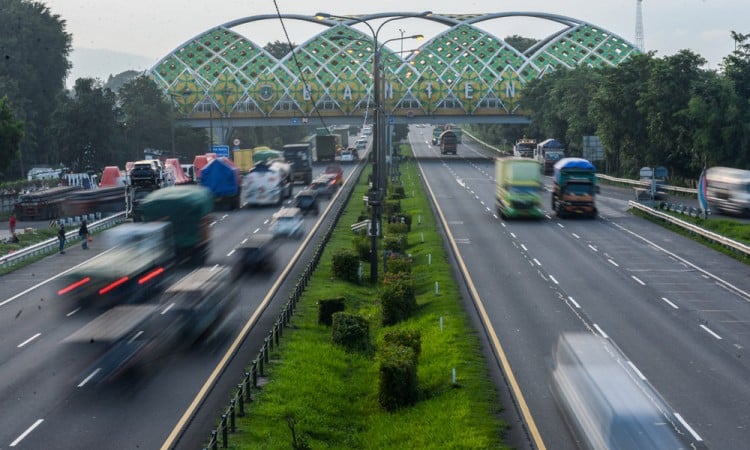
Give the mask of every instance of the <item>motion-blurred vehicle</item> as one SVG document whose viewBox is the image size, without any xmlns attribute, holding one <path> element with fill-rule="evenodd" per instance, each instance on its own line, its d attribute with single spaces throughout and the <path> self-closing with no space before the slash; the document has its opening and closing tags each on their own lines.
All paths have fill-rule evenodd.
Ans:
<svg viewBox="0 0 750 450">
<path fill-rule="evenodd" d="M 304 215 L 311 213 L 314 215 L 318 215 L 319 212 L 318 195 L 317 191 L 312 189 L 305 189 L 297 193 L 294 199 L 293 205 L 301 210 Z"/>
<path fill-rule="evenodd" d="M 303 215 L 300 209 L 295 207 L 285 207 L 273 214 L 270 228 L 274 236 L 281 237 L 292 237 L 296 239 L 301 239 L 304 235 L 304 222 Z"/>
<path fill-rule="evenodd" d="M 706 198 L 709 203 L 719 211 L 743 215 L 750 215 L 750 170 L 746 170 L 724 167 L 711 167 L 706 172 Z"/>
<path fill-rule="evenodd" d="M 291 164 L 277 160 L 270 160 L 256 163 L 253 167 L 242 179 L 241 206 L 274 205 L 280 205 L 282 201 L 291 197 L 293 185 L 291 175 Z"/>
<path fill-rule="evenodd" d="M 350 148 L 347 149 L 343 151 L 342 151 L 340 159 L 342 163 L 349 162 L 354 162 L 356 159 L 356 149 Z"/>
<path fill-rule="evenodd" d="M 253 234 L 246 239 L 235 251 L 234 255 L 236 260 L 234 265 L 235 273 L 235 277 L 247 274 L 262 272 L 269 272 L 273 270 L 274 266 L 273 256 L 278 247 L 276 237 L 271 234 Z"/>
<path fill-rule="evenodd" d="M 551 391 L 569 426 L 585 449 L 638 449 L 681 450 L 704 448 L 692 436 L 653 387 L 633 369 L 625 355 L 609 340 L 590 333 L 567 333 L 559 337 L 554 353 L 554 366 L 551 382 Z"/>
<path fill-rule="evenodd" d="M 542 187 L 541 176 L 541 166 L 539 162 L 529 158 L 513 157 L 495 158 L 495 196 L 497 213 L 503 218 L 542 218 L 544 214 L 541 205 L 541 191 Z"/>
<path fill-rule="evenodd" d="M 312 190 L 316 192 L 319 197 L 323 197 L 330 198 L 334 195 L 337 189 L 337 185 L 334 178 L 329 175 L 322 175 L 312 181 L 307 188 L 307 190 Z"/>
<path fill-rule="evenodd" d="M 206 189 L 195 185 L 184 185 L 159 189 L 146 196 L 138 208 L 144 222 L 124 224 L 106 231 L 100 238 L 110 249 L 78 265 L 66 272 L 58 281 L 61 287 L 57 292 L 60 298 L 68 298 L 85 305 L 108 307 L 124 301 L 132 303 L 146 299 L 152 295 L 170 269 L 184 262 L 203 264 L 208 256 L 210 239 L 209 233 L 210 213 L 213 206 L 213 198 Z"/>
<path fill-rule="evenodd" d="M 553 165 L 553 176 L 554 182 L 551 200 L 551 205 L 557 216 L 561 218 L 573 215 L 593 218 L 597 216 L 597 210 L 595 196 L 598 191 L 596 172 L 595 166 L 588 160 L 581 158 L 562 158 Z"/>
<path fill-rule="evenodd" d="M 323 175 L 328 175 L 333 177 L 335 184 L 339 185 L 339 186 L 343 184 L 343 167 L 339 164 L 330 164 L 324 169 Z"/>
<path fill-rule="evenodd" d="M 232 282 L 231 269 L 224 266 L 197 268 L 167 288 L 158 300 L 150 304 L 120 305 L 108 310 L 63 340 L 64 344 L 72 346 L 76 349 L 93 347 L 99 356 L 85 373 L 90 374 L 85 380 L 92 383 L 116 381 L 120 376 L 163 359 L 176 351 L 189 348 L 207 336 L 220 330 L 223 319 L 231 312 L 236 301 L 236 284 Z"/>
</svg>

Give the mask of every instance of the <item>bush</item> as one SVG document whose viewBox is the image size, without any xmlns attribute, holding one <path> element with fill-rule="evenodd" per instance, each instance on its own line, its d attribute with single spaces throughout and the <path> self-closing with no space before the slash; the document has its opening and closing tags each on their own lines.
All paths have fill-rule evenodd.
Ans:
<svg viewBox="0 0 750 450">
<path fill-rule="evenodd" d="M 402 185 L 398 184 L 396 185 L 390 186 L 390 191 L 389 198 L 392 199 L 402 199 L 406 198 L 405 191 L 404 187 Z"/>
<path fill-rule="evenodd" d="M 385 266 L 385 271 L 388 273 L 411 273 L 413 262 L 411 258 L 404 255 L 400 255 L 392 254 L 387 258 Z"/>
<path fill-rule="evenodd" d="M 386 235 L 399 234 L 404 235 L 408 233 L 408 228 L 405 223 L 401 223 L 397 221 L 393 222 L 389 221 L 386 225 Z"/>
<path fill-rule="evenodd" d="M 332 326 L 332 317 L 334 313 L 344 311 L 345 309 L 345 298 L 339 297 L 340 298 L 324 299 L 318 300 L 318 323 L 328 326 Z"/>
<path fill-rule="evenodd" d="M 370 261 L 371 238 L 366 232 L 362 231 L 354 236 L 352 240 L 353 247 L 356 254 L 357 254 L 360 261 Z"/>
<path fill-rule="evenodd" d="M 382 324 L 387 326 L 397 323 L 410 317 L 417 308 L 414 284 L 412 275 L 408 273 L 393 273 L 387 272 L 384 278 L 383 290 L 380 295 L 382 314 Z"/>
<path fill-rule="evenodd" d="M 384 344 L 385 346 L 389 346 L 393 345 L 409 347 L 413 350 L 416 361 L 421 353 L 421 335 L 420 331 L 416 330 L 392 329 L 386 331 L 383 338 Z"/>
<path fill-rule="evenodd" d="M 401 207 L 400 200 L 385 200 L 384 211 L 385 216 L 391 216 L 401 212 Z"/>
<path fill-rule="evenodd" d="M 335 252 L 332 258 L 333 260 L 333 276 L 342 280 L 357 283 L 359 282 L 358 267 L 359 269 L 359 256 L 352 251 L 343 249 Z"/>
<path fill-rule="evenodd" d="M 413 350 L 409 347 L 397 345 L 388 345 L 382 349 L 380 357 L 379 380 L 379 392 L 378 397 L 380 405 L 389 412 L 405 406 L 410 406 L 416 403 L 418 396 L 418 390 L 416 360 Z"/>
<path fill-rule="evenodd" d="M 332 317 L 332 340 L 335 344 L 340 345 L 351 351 L 365 351 L 370 348 L 369 333 L 369 323 L 364 316 L 343 312 L 335 312 Z"/>
<path fill-rule="evenodd" d="M 408 245 L 407 236 L 404 234 L 396 234 L 383 237 L 383 245 L 384 249 L 391 252 L 400 254 L 405 253 L 406 249 Z"/>
</svg>

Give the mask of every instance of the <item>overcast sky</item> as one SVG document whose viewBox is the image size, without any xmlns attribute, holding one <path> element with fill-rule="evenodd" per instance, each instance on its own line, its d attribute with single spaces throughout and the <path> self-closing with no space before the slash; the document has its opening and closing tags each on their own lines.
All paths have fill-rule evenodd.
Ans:
<svg viewBox="0 0 750 450">
<path fill-rule="evenodd" d="M 269 0 L 223 0 L 219 1 L 191 0 L 41 0 L 66 21 L 66 30 L 73 34 L 73 48 L 102 49 L 146 57 L 136 69 L 145 69 L 192 37 L 210 28 L 239 18 L 276 13 L 274 2 Z M 376 2 L 333 0 L 276 0 L 281 13 L 313 15 L 320 11 L 343 15 L 378 12 L 417 12 L 429 10 L 435 13 L 490 13 L 515 11 L 553 13 L 592 23 L 635 43 L 636 0 L 480 0 L 476 1 L 418 0 L 380 0 Z M 656 51 L 658 56 L 672 55 L 681 49 L 690 49 L 706 58 L 710 68 L 718 69 L 722 59 L 735 48 L 729 32 L 750 33 L 750 0 L 642 0 L 645 49 Z M 480 27 L 502 38 L 514 34 L 540 39 L 560 28 L 555 25 L 537 20 L 515 18 L 484 22 Z M 234 29 L 261 46 L 276 40 L 285 40 L 280 20 L 273 19 Z M 445 29 L 424 21 L 399 20 L 385 26 L 379 36 L 383 40 L 399 36 L 399 28 L 407 34 L 424 34 L 428 39 Z M 323 29 L 296 21 L 285 21 L 292 42 L 299 44 Z M 417 46 L 407 42 L 405 49 Z M 77 76 L 100 76 L 81 73 Z"/>
</svg>

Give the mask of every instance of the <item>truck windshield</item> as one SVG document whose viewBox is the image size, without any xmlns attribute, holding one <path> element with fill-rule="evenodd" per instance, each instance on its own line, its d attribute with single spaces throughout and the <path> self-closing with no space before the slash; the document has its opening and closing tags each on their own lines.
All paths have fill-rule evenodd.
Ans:
<svg viewBox="0 0 750 450">
<path fill-rule="evenodd" d="M 595 187 L 591 184 L 585 184 L 569 183 L 567 188 L 568 193 L 580 195 L 592 195 Z"/>
<path fill-rule="evenodd" d="M 538 187 L 534 186 L 509 186 L 508 191 L 513 194 L 534 194 L 538 193 L 539 189 Z"/>
</svg>

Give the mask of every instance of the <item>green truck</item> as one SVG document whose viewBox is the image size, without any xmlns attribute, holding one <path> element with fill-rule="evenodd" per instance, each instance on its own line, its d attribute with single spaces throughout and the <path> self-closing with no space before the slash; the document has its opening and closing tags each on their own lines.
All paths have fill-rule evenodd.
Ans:
<svg viewBox="0 0 750 450">
<path fill-rule="evenodd" d="M 60 298 L 67 299 L 80 305 L 107 308 L 119 303 L 136 303 L 151 296 L 171 273 L 174 267 L 184 262 L 204 263 L 208 256 L 210 213 L 213 207 L 213 197 L 207 189 L 196 185 L 169 186 L 155 191 L 145 197 L 139 205 L 139 214 L 143 222 L 124 224 L 106 231 L 99 238 L 109 250 L 83 262 L 65 273 L 58 281 L 60 287 L 57 292 Z"/>
<path fill-rule="evenodd" d="M 595 200 L 595 195 L 598 190 L 595 166 L 588 160 L 581 158 L 563 158 L 554 164 L 554 182 L 551 205 L 557 216 L 561 218 L 575 215 L 593 218 L 597 216 L 597 210 Z"/>
<path fill-rule="evenodd" d="M 495 190 L 496 206 L 498 213 L 503 219 L 510 218 L 544 218 L 544 212 L 541 206 L 542 175 L 540 163 L 532 159 L 517 157 L 505 157 L 495 159 Z"/>
</svg>

